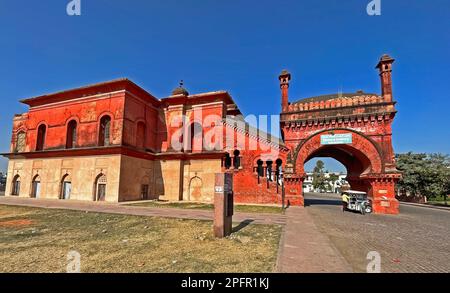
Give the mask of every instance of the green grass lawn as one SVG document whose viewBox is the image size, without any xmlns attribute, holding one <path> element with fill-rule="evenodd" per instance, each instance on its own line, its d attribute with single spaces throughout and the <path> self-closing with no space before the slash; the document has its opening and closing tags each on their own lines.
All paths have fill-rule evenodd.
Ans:
<svg viewBox="0 0 450 293">
<path fill-rule="evenodd" d="M 208 210 L 214 210 L 214 204 L 197 203 L 179 202 L 172 202 L 150 201 L 145 201 L 147 202 L 135 203 L 128 204 L 126 205 L 135 206 L 145 207 L 172 208 L 191 209 Z M 246 205 L 235 205 L 233 209 L 237 212 L 262 213 L 267 213 L 280 214 L 285 213 L 281 207 L 273 206 L 268 206 Z"/>
<path fill-rule="evenodd" d="M 0 272 L 66 272 L 67 254 L 74 249 L 81 254 L 81 272 L 272 272 L 275 266 L 281 230 L 280 226 L 250 224 L 226 239 L 215 239 L 212 234 L 212 221 L 203 221 L 117 215 L 60 210 L 4 206 L 0 205 Z"/>
</svg>

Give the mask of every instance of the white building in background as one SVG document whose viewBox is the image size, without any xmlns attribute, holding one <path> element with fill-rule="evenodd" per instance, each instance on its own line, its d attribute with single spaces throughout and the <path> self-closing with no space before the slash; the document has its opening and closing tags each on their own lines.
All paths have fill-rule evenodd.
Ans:
<svg viewBox="0 0 450 293">
<path fill-rule="evenodd" d="M 309 193 L 314 192 L 313 183 L 313 173 L 310 173 L 308 172 L 306 177 L 303 183 L 303 190 L 305 193 Z"/>
<path fill-rule="evenodd" d="M 332 172 L 328 172 L 324 173 L 325 177 L 325 178 L 329 179 L 333 173 L 335 175 L 339 178 L 338 179 L 334 181 L 327 181 L 328 185 L 326 189 L 327 190 L 322 190 L 314 189 L 313 184 L 313 174 L 312 172 L 308 172 L 303 184 L 303 189 L 305 193 L 320 192 L 325 193 L 340 193 L 342 186 L 348 185 L 348 182 L 346 180 L 347 174 L 343 173 Z"/>
</svg>

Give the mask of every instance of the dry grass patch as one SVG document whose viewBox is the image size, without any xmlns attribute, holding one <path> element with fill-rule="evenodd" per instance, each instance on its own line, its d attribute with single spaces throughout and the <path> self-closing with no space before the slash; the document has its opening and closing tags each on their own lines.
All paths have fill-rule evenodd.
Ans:
<svg viewBox="0 0 450 293">
<path fill-rule="evenodd" d="M 147 201 L 145 202 L 141 202 L 128 204 L 126 205 L 143 207 L 174 208 L 188 209 L 203 210 L 214 210 L 214 204 L 199 203 L 185 202 L 173 202 L 151 201 Z M 244 205 L 235 205 L 233 209 L 237 212 L 260 213 L 283 214 L 284 212 L 281 207 L 274 206 L 260 205 Z"/>
<path fill-rule="evenodd" d="M 81 272 L 272 272 L 275 266 L 281 227 L 272 225 L 249 225 L 225 239 L 215 239 L 212 234 L 212 221 L 202 221 L 104 214 L 74 211 L 4 206 L 0 206 L 0 222 L 28 221 L 29 225 L 0 225 L 0 272 L 65 272 L 68 252 L 74 250 L 81 254 Z"/>
</svg>

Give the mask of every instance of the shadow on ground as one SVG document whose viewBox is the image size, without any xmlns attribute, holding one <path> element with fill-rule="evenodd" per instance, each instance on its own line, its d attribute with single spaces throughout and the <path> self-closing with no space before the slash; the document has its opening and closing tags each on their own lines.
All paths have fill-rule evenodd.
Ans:
<svg viewBox="0 0 450 293">
<path fill-rule="evenodd" d="M 245 220 L 241 222 L 238 226 L 232 228 L 232 232 L 235 233 L 243 229 L 249 225 L 253 222 L 255 221 L 253 220 L 248 219 L 250 220 Z"/>
<path fill-rule="evenodd" d="M 336 206 L 340 206 L 342 205 L 342 201 L 335 199 L 311 199 L 305 198 L 305 207 L 316 205 L 325 205 Z"/>
</svg>

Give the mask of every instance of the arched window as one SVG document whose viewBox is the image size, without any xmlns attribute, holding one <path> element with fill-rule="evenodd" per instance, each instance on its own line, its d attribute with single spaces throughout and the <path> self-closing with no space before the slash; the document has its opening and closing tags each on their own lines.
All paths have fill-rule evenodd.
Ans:
<svg viewBox="0 0 450 293">
<path fill-rule="evenodd" d="M 277 183 L 280 185 L 282 185 L 282 161 L 281 159 L 277 159 L 276 162 L 276 169 L 275 174 Z"/>
<path fill-rule="evenodd" d="M 241 161 L 240 152 L 239 150 L 235 150 L 234 152 L 233 163 L 234 169 L 239 169 L 241 166 Z"/>
<path fill-rule="evenodd" d="M 109 146 L 110 144 L 110 134 L 111 118 L 108 116 L 103 116 L 100 121 L 99 138 L 98 145 L 101 146 Z"/>
<path fill-rule="evenodd" d="M 106 197 L 106 190 L 107 182 L 107 178 L 105 174 L 99 174 L 96 179 L 94 185 L 94 201 L 105 201 Z"/>
<path fill-rule="evenodd" d="M 225 168 L 226 169 L 230 169 L 232 165 L 232 159 L 229 153 L 226 153 L 225 157 L 224 158 L 224 164 L 223 164 Z"/>
<path fill-rule="evenodd" d="M 17 133 L 16 142 L 15 152 L 25 152 L 26 142 L 26 133 L 22 131 L 18 132 L 20 133 Z"/>
<path fill-rule="evenodd" d="M 33 179 L 32 183 L 31 198 L 38 198 L 40 197 L 41 185 L 41 181 L 39 175 L 36 175 Z"/>
<path fill-rule="evenodd" d="M 273 181 L 273 173 L 272 175 L 273 169 L 273 161 L 270 160 L 266 162 L 267 168 L 267 178 L 269 181 Z"/>
<path fill-rule="evenodd" d="M 71 193 L 72 188 L 71 177 L 69 174 L 65 174 L 67 175 L 64 175 L 61 181 L 61 192 L 60 199 L 66 200 L 70 199 Z"/>
<path fill-rule="evenodd" d="M 190 142 L 189 140 L 190 145 L 186 146 L 186 150 L 191 151 L 198 152 L 203 150 L 203 129 L 201 124 L 196 122 L 197 123 L 192 123 L 189 130 L 190 134 Z"/>
<path fill-rule="evenodd" d="M 70 121 L 67 127 L 66 144 L 66 148 L 69 149 L 76 147 L 77 133 L 77 123 L 75 120 L 71 120 L 73 121 Z"/>
<path fill-rule="evenodd" d="M 257 171 L 258 184 L 262 183 L 260 178 L 264 176 L 264 171 L 263 162 L 260 158 L 257 162 L 256 173 Z"/>
<path fill-rule="evenodd" d="M 17 175 L 13 178 L 12 184 L 12 188 L 11 193 L 12 196 L 19 196 L 20 192 L 20 186 L 21 180 L 20 182 L 20 177 L 21 176 Z"/>
<path fill-rule="evenodd" d="M 46 127 L 43 123 L 42 125 L 40 125 L 38 129 L 36 147 L 36 151 L 40 151 L 44 150 L 46 135 Z"/>
<path fill-rule="evenodd" d="M 263 177 L 264 175 L 264 171 L 263 162 L 262 160 L 258 160 L 257 163 L 257 172 L 259 177 Z"/>
<path fill-rule="evenodd" d="M 146 137 L 146 126 L 144 122 L 138 122 L 137 126 L 136 139 L 136 147 L 142 149 L 146 148 L 145 147 Z"/>
</svg>

